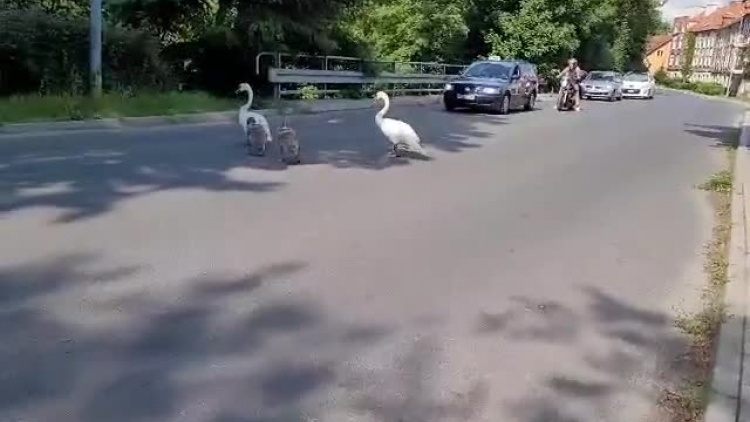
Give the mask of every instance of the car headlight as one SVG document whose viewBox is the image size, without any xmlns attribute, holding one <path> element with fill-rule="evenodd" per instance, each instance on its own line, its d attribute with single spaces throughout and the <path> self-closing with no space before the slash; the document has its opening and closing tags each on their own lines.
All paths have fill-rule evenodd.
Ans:
<svg viewBox="0 0 750 422">
<path fill-rule="evenodd" d="M 453 85 L 449 83 L 445 85 L 445 90 L 448 91 L 454 90 L 453 89 Z"/>
<path fill-rule="evenodd" d="M 480 92 L 484 94 L 490 94 L 490 95 L 499 93 L 499 89 L 498 88 L 484 87 L 485 88 L 481 88 Z"/>
</svg>

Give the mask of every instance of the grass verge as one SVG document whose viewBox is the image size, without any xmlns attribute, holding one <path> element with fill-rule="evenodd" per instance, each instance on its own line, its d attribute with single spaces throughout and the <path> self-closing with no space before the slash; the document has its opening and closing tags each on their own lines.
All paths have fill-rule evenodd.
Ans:
<svg viewBox="0 0 750 422">
<path fill-rule="evenodd" d="M 664 390 L 660 399 L 660 406 L 671 415 L 670 422 L 701 422 L 706 407 L 718 333 L 721 325 L 727 317 L 724 296 L 725 287 L 728 282 L 728 260 L 731 229 L 731 220 L 732 182 L 737 144 L 739 140 L 739 133 L 728 148 L 728 168 L 715 174 L 697 188 L 708 191 L 714 209 L 715 219 L 711 241 L 706 245 L 704 269 L 707 276 L 707 281 L 701 296 L 702 306 L 698 312 L 680 314 L 675 322 L 676 327 L 690 338 L 691 344 L 686 358 L 691 371 L 679 387 L 673 390 Z"/>
<path fill-rule="evenodd" d="M 0 99 L 0 124 L 29 122 L 77 120 L 109 118 L 156 116 L 221 111 L 236 109 L 241 101 L 214 97 L 202 92 L 141 92 L 134 94 L 108 93 L 96 101 L 86 97 L 69 95 L 51 96 L 30 95 L 9 97 Z"/>
</svg>

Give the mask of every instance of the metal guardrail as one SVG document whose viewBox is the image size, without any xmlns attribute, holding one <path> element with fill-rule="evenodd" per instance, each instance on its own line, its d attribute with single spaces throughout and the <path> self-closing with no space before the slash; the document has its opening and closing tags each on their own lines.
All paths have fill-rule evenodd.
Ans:
<svg viewBox="0 0 750 422">
<path fill-rule="evenodd" d="M 367 61 L 357 57 L 335 56 L 296 55 L 276 52 L 262 52 L 256 56 L 255 67 L 256 74 L 261 75 L 261 59 L 269 56 L 273 62 L 267 69 L 267 78 L 274 86 L 274 97 L 279 98 L 284 96 L 301 94 L 300 85 L 322 85 L 318 92 L 323 94 L 340 93 L 342 89 L 328 89 L 328 85 L 365 85 L 385 85 L 384 90 L 394 93 L 433 93 L 442 91 L 443 85 L 453 77 L 461 73 L 468 65 L 426 62 Z"/>
</svg>

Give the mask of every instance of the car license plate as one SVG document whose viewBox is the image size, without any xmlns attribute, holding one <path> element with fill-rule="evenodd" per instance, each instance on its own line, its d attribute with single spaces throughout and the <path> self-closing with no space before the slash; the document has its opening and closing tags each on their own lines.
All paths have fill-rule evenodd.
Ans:
<svg viewBox="0 0 750 422">
<path fill-rule="evenodd" d="M 476 99 L 476 95 L 474 94 L 458 94 L 457 97 L 459 99 L 469 100 L 472 101 Z"/>
<path fill-rule="evenodd" d="M 624 92 L 627 93 L 635 93 L 638 91 L 635 89 L 625 89 Z"/>
</svg>

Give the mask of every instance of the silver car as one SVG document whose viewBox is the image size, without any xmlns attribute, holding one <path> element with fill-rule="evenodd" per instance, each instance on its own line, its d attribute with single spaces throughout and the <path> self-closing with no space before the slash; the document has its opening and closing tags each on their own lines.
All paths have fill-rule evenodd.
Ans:
<svg viewBox="0 0 750 422">
<path fill-rule="evenodd" d="M 583 99 L 606 99 L 610 101 L 618 101 L 622 100 L 622 78 L 619 73 L 611 71 L 591 71 L 581 83 L 582 95 Z"/>
</svg>

